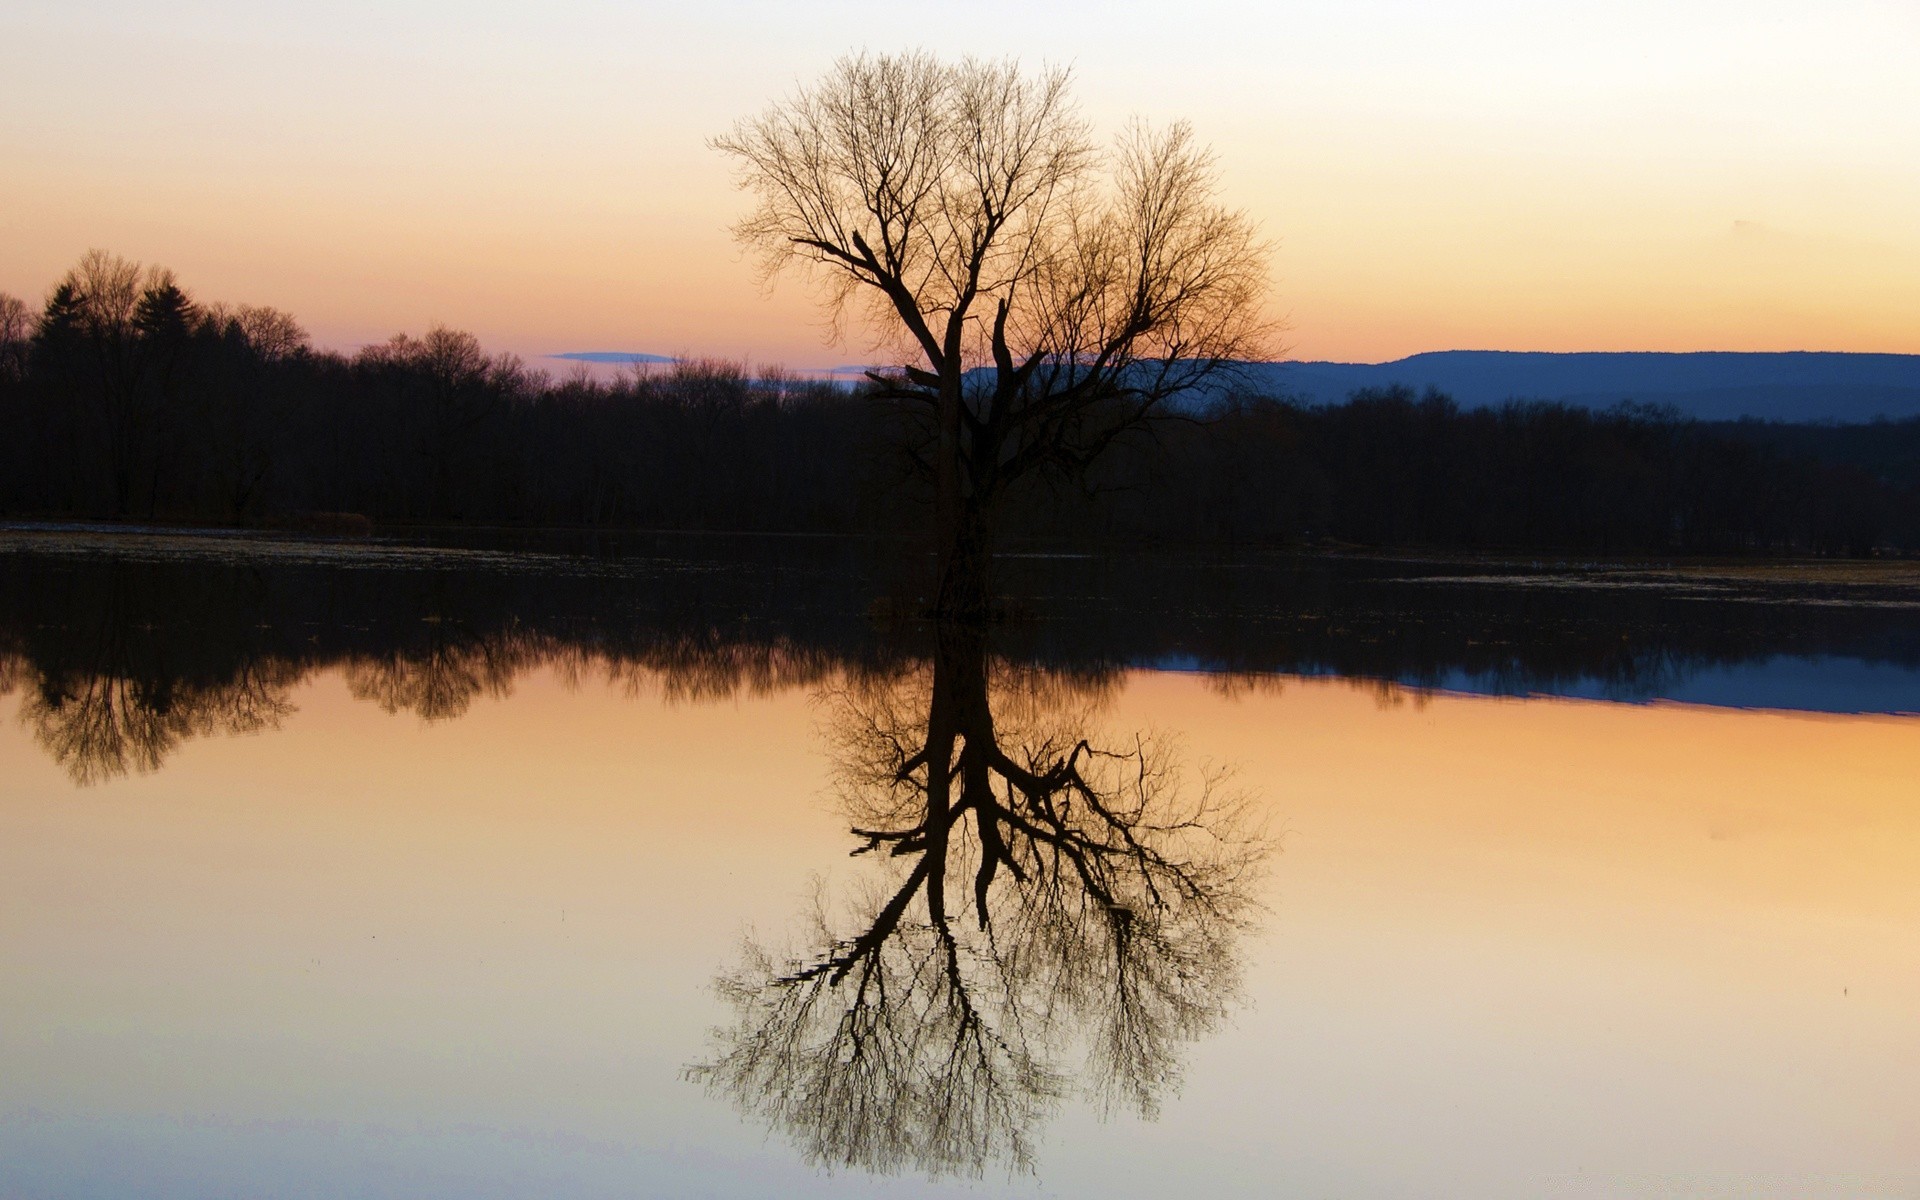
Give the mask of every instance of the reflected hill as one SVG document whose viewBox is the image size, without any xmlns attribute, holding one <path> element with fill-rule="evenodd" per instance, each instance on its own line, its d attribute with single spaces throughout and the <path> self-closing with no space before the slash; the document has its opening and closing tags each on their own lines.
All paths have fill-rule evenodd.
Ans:
<svg viewBox="0 0 1920 1200">
<path fill-rule="evenodd" d="M 1149 1117 L 1178 1082 L 1183 1047 L 1217 1026 L 1239 997 L 1239 941 L 1249 922 L 1254 882 L 1270 847 L 1222 776 L 1185 765 L 1167 738 L 1099 727 L 1100 690 L 991 655 L 981 628 L 941 626 L 931 659 L 827 689 L 825 731 L 854 853 L 873 863 L 864 887 L 847 897 L 823 897 L 800 944 L 782 951 L 749 941 L 738 966 L 717 983 L 735 1018 L 716 1034 L 715 1054 L 688 1074 L 790 1138 L 816 1166 L 980 1175 L 993 1165 L 1030 1170 L 1043 1121 L 1062 1099 L 1078 1094 Z"/>
<path fill-rule="evenodd" d="M 316 672 L 341 671 L 357 698 L 429 721 L 458 718 L 477 697 L 505 695 L 526 671 L 548 668 L 575 682 L 602 680 L 692 703 L 889 675 L 926 658 L 915 622 L 884 619 L 915 610 L 909 583 L 918 560 L 889 545 L 839 540 L 672 542 L 615 555 L 315 546 L 205 539 L 189 552 L 124 536 L 85 544 L 17 537 L 0 546 L 0 693 L 20 693 L 19 713 L 46 750 L 83 784 L 156 768 L 187 739 L 274 728 L 291 713 L 293 689 Z M 1920 627 L 1913 597 L 1896 588 L 1836 590 L 1817 583 L 1740 584 L 1613 577 L 1606 587 L 1565 571 L 1463 573 L 1460 566 L 1300 556 L 1236 565 L 1156 558 L 1009 558 L 1000 571 L 1016 619 L 996 633 L 997 660 L 1092 683 L 1138 667 L 1206 673 L 1224 689 L 1276 686 L 1297 675 L 1348 677 L 1395 695 L 1440 689 L 1506 695 L 1556 694 L 1625 701 L 1660 699 L 1838 712 L 1920 712 Z"/>
</svg>

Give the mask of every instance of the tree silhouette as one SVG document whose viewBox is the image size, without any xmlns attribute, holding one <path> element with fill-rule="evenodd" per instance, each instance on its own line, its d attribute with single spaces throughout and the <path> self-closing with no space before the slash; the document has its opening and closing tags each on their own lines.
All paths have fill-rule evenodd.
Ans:
<svg viewBox="0 0 1920 1200">
<path fill-rule="evenodd" d="M 155 516 L 165 477 L 176 464 L 175 429 L 185 412 L 189 378 L 194 369 L 201 314 L 169 270 L 150 271 L 131 320 L 145 364 L 140 386 L 149 396 L 139 408 L 149 427 L 146 516 Z"/>
<path fill-rule="evenodd" d="M 172 390 L 149 378 L 156 359 L 174 361 L 192 306 L 169 272 L 137 263 L 97 249 L 89 251 L 55 288 L 43 320 L 49 334 L 69 350 L 58 358 L 77 376 L 75 390 L 91 396 L 99 410 L 105 435 L 114 516 L 130 513 L 143 474 L 156 466 L 156 435 Z"/>
<path fill-rule="evenodd" d="M 422 619 L 426 637 L 385 653 L 355 658 L 346 667 L 346 680 L 353 697 L 374 702 L 390 714 L 409 710 L 428 722 L 463 716 L 475 698 L 483 694 L 502 699 L 510 694 L 515 678 L 549 655 L 543 640 L 512 630 L 486 634 L 436 613 Z"/>
<path fill-rule="evenodd" d="M 456 485 L 466 477 L 465 458 L 480 429 L 501 415 L 508 397 L 522 384 L 524 371 L 515 356 L 489 357 L 472 334 L 436 325 L 418 340 L 403 333 L 361 351 L 354 363 L 362 372 L 385 383 L 407 413 L 418 417 L 422 426 L 416 433 L 417 449 L 431 465 L 431 515 L 442 518 L 460 516 Z"/>
<path fill-rule="evenodd" d="M 309 337 L 292 316 L 266 306 L 213 304 L 204 311 L 202 335 L 213 347 L 197 416 L 200 422 L 200 451 L 204 456 L 210 491 L 224 518 L 237 523 L 245 521 L 258 506 L 280 459 L 278 420 L 291 391 L 288 367 L 310 353 Z"/>
<path fill-rule="evenodd" d="M 1090 730 L 1091 712 L 1052 677 L 1011 667 L 989 655 L 978 626 L 946 625 L 930 668 L 854 681 L 831 694 L 827 729 L 857 856 L 873 856 L 884 869 L 842 915 L 820 901 L 807 950 L 782 955 L 749 941 L 742 963 L 717 985 L 734 1010 L 733 1024 L 717 1033 L 716 1055 L 688 1073 L 790 1135 L 810 1160 L 822 1165 L 980 1175 L 992 1163 L 1030 1169 L 1036 1129 L 1057 1102 L 1076 1091 L 1148 1116 L 1179 1079 L 1181 1047 L 1218 1024 L 1238 996 L 1238 941 L 1253 911 L 1253 886 L 1269 847 L 1220 775 L 1184 767 L 1166 739 L 1135 734 L 1106 749 Z"/>
<path fill-rule="evenodd" d="M 1024 74 L 1013 63 L 941 62 L 928 54 L 844 57 L 823 79 L 713 142 L 736 160 L 757 207 L 735 227 L 739 240 L 760 252 L 768 278 L 797 262 L 822 279 L 836 330 L 857 310 L 899 366 L 870 376 L 909 418 L 907 452 L 933 484 L 939 571 L 936 611 L 977 615 L 986 603 L 994 513 L 1009 485 L 1034 472 L 1082 473 L 1115 440 L 1234 360 L 1264 357 L 1269 331 L 1259 311 L 1267 290 L 1266 251 L 1246 216 L 1219 205 L 1213 160 L 1182 123 L 1157 132 L 1135 123 L 1102 155 L 1071 101 L 1066 70 Z"/>
<path fill-rule="evenodd" d="M 184 740 L 216 734 L 244 734 L 276 729 L 294 710 L 289 694 L 301 673 L 288 662 L 245 655 L 229 677 L 209 682 L 192 682 L 168 674 L 131 670 L 129 664 L 111 662 L 111 638 L 100 646 L 104 658 L 95 668 L 42 677 L 21 706 L 20 719 L 31 728 L 45 751 L 82 787 L 129 775 L 156 772 Z"/>
<path fill-rule="evenodd" d="M 34 331 L 34 323 L 30 311 L 25 303 L 11 294 L 0 292 L 0 384 L 18 384 L 27 374 Z"/>
</svg>

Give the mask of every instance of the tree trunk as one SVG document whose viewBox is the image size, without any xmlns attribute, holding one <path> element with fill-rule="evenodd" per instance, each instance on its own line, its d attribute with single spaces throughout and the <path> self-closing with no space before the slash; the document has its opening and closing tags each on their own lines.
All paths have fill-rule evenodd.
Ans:
<svg viewBox="0 0 1920 1200">
<path fill-rule="evenodd" d="M 991 524 L 978 491 L 973 489 L 961 437 L 962 380 L 957 369 L 942 378 L 939 430 L 935 456 L 937 581 L 932 613 L 940 618 L 970 621 L 984 620 L 991 612 Z M 950 360 L 959 361 L 957 344 Z"/>
<path fill-rule="evenodd" d="M 950 524 L 943 522 L 939 552 L 939 579 L 934 612 L 939 617 L 964 621 L 984 621 L 991 613 L 991 530 L 986 515 L 970 502 L 963 500 L 956 506 L 957 512 Z"/>
<path fill-rule="evenodd" d="M 928 917 L 941 926 L 949 916 L 945 900 L 950 832 L 967 801 L 979 801 L 977 790 L 987 788 L 987 754 L 994 741 L 989 703 L 986 629 L 976 621 L 941 620 L 937 628 L 925 751 L 927 776 L 926 845 L 924 861 L 931 864 L 927 879 Z M 954 773 L 957 746 L 959 771 Z"/>
</svg>

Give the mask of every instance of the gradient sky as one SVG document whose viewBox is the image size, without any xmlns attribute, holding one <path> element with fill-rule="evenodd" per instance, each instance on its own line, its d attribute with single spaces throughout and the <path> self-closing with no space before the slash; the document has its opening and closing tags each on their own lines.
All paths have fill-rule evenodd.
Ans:
<svg viewBox="0 0 1920 1200">
<path fill-rule="evenodd" d="M 1911 0 L 1689 0 L 1226 3 L 975 4 L 809 3 L 386 0 L 294 5 L 251 0 L 11 0 L 0 13 L 0 289 L 35 300 L 90 245 L 174 267 L 202 298 L 270 304 L 295 312 L 323 344 L 344 348 L 439 320 L 526 355 L 592 349 L 724 354 L 808 366 L 860 360 L 864 344 L 830 347 L 800 279 L 763 293 L 726 231 L 744 202 L 707 138 L 822 72 L 841 52 L 914 47 L 1072 64 L 1085 112 L 1105 130 L 1132 115 L 1191 119 L 1219 153 L 1231 200 L 1254 213 L 1277 243 L 1275 307 L 1292 357 L 1375 361 L 1434 349 L 1807 349 L 1920 352 L 1920 7 Z"/>
</svg>

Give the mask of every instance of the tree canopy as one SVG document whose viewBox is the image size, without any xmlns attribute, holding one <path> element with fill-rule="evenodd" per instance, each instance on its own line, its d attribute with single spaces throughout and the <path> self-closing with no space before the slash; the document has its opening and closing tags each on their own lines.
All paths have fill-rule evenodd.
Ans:
<svg viewBox="0 0 1920 1200">
<path fill-rule="evenodd" d="M 898 368 L 874 373 L 883 390 L 920 418 L 907 441 L 913 458 L 934 481 L 942 611 L 968 611 L 982 599 L 992 510 L 1009 483 L 1035 471 L 1082 473 L 1109 445 L 1179 394 L 1235 361 L 1266 356 L 1273 330 L 1265 315 L 1268 250 L 1248 216 L 1221 204 L 1215 161 L 1183 122 L 1159 130 L 1135 121 L 1103 152 L 1072 102 L 1066 69 L 1025 72 L 1016 64 L 965 59 L 951 64 L 920 52 L 844 57 L 821 79 L 713 142 L 736 161 L 755 206 L 735 227 L 740 241 L 758 252 L 768 278 L 798 264 L 820 282 L 837 333 L 856 315 Z"/>
</svg>

